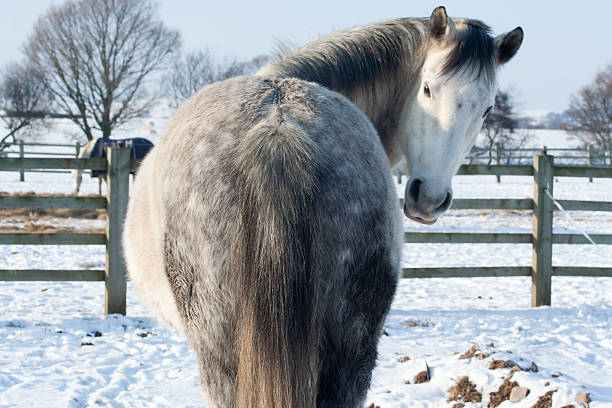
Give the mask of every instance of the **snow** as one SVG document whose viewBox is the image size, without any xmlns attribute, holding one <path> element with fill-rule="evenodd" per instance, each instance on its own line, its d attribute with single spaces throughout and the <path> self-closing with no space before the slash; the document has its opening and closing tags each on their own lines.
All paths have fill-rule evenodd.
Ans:
<svg viewBox="0 0 612 408">
<path fill-rule="evenodd" d="M 522 109 L 518 111 L 517 116 L 520 117 L 527 117 L 532 118 L 536 120 L 540 120 L 544 119 L 547 115 L 554 113 L 548 110 L 538 109 Z"/>
<path fill-rule="evenodd" d="M 553 408 L 572 404 L 577 393 L 590 392 L 591 408 L 612 407 L 612 278 L 552 277 L 552 307 L 530 308 L 530 282 L 529 278 L 402 279 L 380 341 L 379 358 L 367 401 L 383 408 L 406 407 L 451 407 L 455 402 L 447 402 L 449 388 L 466 375 L 482 395 L 481 403 L 465 403 L 466 407 L 488 407 L 489 398 L 509 375 L 510 368 L 489 369 L 492 360 L 510 360 L 527 370 L 533 361 L 539 370 L 516 372 L 511 379 L 531 391 L 520 403 L 502 402 L 500 408 L 531 408 L 543 394 L 553 389 Z M 104 287 L 102 282 L 0 282 L 0 407 L 200 407 L 205 405 L 198 383 L 198 369 L 193 352 L 182 336 L 157 322 L 140 303 L 128 282 L 127 316 L 103 315 Z M 531 245 L 411 244 L 404 246 L 404 265 L 412 267 L 445 266 L 523 266 L 531 264 Z M 100 268 L 104 265 L 104 247 L 95 246 L 28 246 L 0 245 L 0 269 L 51 268 L 55 269 Z M 405 231 L 531 232 L 531 215 L 525 211 L 452 210 L 431 227 L 405 221 Z M 456 198 L 531 198 L 533 181 L 527 177 L 503 177 L 499 185 L 493 176 L 457 176 L 454 183 Z M 70 175 L 26 173 L 26 183 L 18 182 L 18 173 L 0 173 L 0 191 L 71 192 Z M 612 250 L 609 246 L 559 245 L 554 247 L 554 265 L 612 267 Z M 612 180 L 559 179 L 553 185 L 556 199 L 612 201 Z M 578 226 L 556 213 L 555 232 L 611 233 L 612 213 L 572 212 Z M 121 136 L 137 136 L 139 130 L 163 126 L 165 118 L 145 119 Z M 101 228 L 99 221 L 61 220 L 55 225 Z M 475 344 L 487 358 L 458 358 Z M 430 382 L 414 385 L 414 377 L 429 366 Z M 84 194 L 97 192 L 97 181 L 84 177 Z M 403 185 L 398 185 L 398 192 L 403 193 Z"/>
<path fill-rule="evenodd" d="M 527 140 L 526 148 L 541 148 L 545 146 L 549 149 L 580 148 L 583 143 L 578 139 L 567 131 L 556 129 L 539 129 L 537 130 L 519 130 L 519 132 L 527 132 L 528 137 Z"/>
</svg>

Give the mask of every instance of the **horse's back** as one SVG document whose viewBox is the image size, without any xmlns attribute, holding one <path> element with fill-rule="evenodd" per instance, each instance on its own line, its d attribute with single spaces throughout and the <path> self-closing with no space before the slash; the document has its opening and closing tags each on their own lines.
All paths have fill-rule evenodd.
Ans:
<svg viewBox="0 0 612 408">
<path fill-rule="evenodd" d="M 299 405 L 335 406 L 342 398 L 355 407 L 364 397 L 363 382 L 369 383 L 382 316 L 387 312 L 396 283 L 399 258 L 395 195 L 384 151 L 370 122 L 354 105 L 338 94 L 296 79 L 237 78 L 206 87 L 183 105 L 171 121 L 164 135 L 144 164 L 135 182 L 138 196 L 160 201 L 156 205 L 159 229 L 146 232 L 157 236 L 153 241 L 162 245 L 163 271 L 174 301 L 172 308 L 181 316 L 182 324 L 199 357 L 203 386 L 211 402 L 223 406 L 236 406 L 236 392 L 250 376 L 242 371 L 245 338 L 265 343 L 276 334 L 276 325 L 266 321 L 269 310 L 295 329 L 287 332 L 284 340 L 291 345 L 304 344 L 304 355 L 292 354 L 302 368 L 284 368 L 286 358 L 279 358 L 273 371 L 302 371 L 291 383 L 306 383 L 315 396 L 269 396 L 270 400 L 304 398 Z M 245 310 L 253 311 L 255 320 L 265 320 L 245 331 L 242 327 L 250 319 Z M 334 378 L 337 369 L 354 370 L 350 380 Z M 291 293 L 286 309 L 275 293 Z M 253 377 L 249 393 L 263 393 Z M 134 282 L 146 296 L 146 278 Z M 320 349 L 327 349 L 332 357 L 321 363 Z M 140 212 L 138 205 L 130 203 L 130 213 Z M 258 303 L 260 296 L 271 301 L 269 306 Z M 254 360 L 265 365 L 265 358 L 252 355 Z M 138 251 L 138 243 L 133 243 L 127 251 Z M 239 406 L 248 406 L 255 401 L 242 400 Z M 128 223 L 138 217 L 128 214 Z M 356 362 L 345 365 L 347 357 Z M 356 351 L 363 360 L 353 358 Z M 366 334 L 375 339 L 364 340 Z"/>
</svg>

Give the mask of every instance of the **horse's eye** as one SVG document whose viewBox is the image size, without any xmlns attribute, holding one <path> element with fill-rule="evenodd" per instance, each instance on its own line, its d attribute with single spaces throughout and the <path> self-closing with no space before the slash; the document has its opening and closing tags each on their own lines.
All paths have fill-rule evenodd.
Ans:
<svg viewBox="0 0 612 408">
<path fill-rule="evenodd" d="M 491 111 L 493 107 L 494 106 L 489 106 L 491 107 L 488 107 L 483 115 L 483 118 L 487 118 L 486 117 Z"/>
<path fill-rule="evenodd" d="M 423 90 L 425 95 L 429 98 L 431 97 L 431 92 L 429 87 L 428 84 L 425 84 Z"/>
</svg>

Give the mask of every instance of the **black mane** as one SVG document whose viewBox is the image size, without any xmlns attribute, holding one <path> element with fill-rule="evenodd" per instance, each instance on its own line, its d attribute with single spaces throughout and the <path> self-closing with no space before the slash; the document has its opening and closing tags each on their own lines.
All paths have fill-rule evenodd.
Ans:
<svg viewBox="0 0 612 408">
<path fill-rule="evenodd" d="M 465 28 L 459 32 L 459 38 L 457 43 L 450 53 L 442 68 L 441 73 L 452 75 L 464 70 L 470 70 L 475 73 L 478 78 L 484 75 L 487 81 L 492 82 L 495 76 L 496 63 L 493 40 L 491 33 L 491 29 L 485 24 L 477 20 L 465 20 Z"/>
</svg>

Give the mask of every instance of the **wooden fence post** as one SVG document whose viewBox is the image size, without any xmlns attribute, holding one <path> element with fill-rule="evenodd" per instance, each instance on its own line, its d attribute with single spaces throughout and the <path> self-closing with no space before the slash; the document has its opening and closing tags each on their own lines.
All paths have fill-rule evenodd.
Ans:
<svg viewBox="0 0 612 408">
<path fill-rule="evenodd" d="M 23 160 L 25 155 L 24 148 L 24 143 L 23 139 L 20 139 L 19 142 L 19 158 Z M 20 170 L 20 181 L 23 182 L 25 181 L 25 172 L 23 167 L 21 167 Z"/>
<path fill-rule="evenodd" d="M 533 215 L 532 273 L 532 286 L 531 307 L 537 307 L 551 304 L 552 249 L 553 203 L 546 193 L 553 195 L 553 182 L 554 174 L 553 169 L 554 157 L 545 155 L 535 155 L 533 160 L 534 180 L 534 189 L 533 198 L 534 202 Z"/>
<path fill-rule="evenodd" d="M 499 143 L 495 145 L 495 151 L 494 149 L 496 165 L 500 165 L 500 148 Z M 500 175 L 496 175 L 496 179 L 497 183 L 500 183 L 501 177 Z"/>
<path fill-rule="evenodd" d="M 127 207 L 129 191 L 129 172 L 130 148 L 108 147 L 107 152 L 107 211 L 106 244 L 105 293 L 105 314 L 126 314 L 126 269 L 122 249 L 122 239 L 123 225 Z"/>
<path fill-rule="evenodd" d="M 75 157 L 78 158 L 80 153 L 80 149 L 81 147 L 80 142 L 76 142 L 75 149 L 76 150 L 75 153 Z"/>
<path fill-rule="evenodd" d="M 590 144 L 586 146 L 587 151 L 587 164 L 590 168 L 592 165 L 592 147 Z M 593 183 L 593 178 L 591 177 L 589 177 L 589 182 Z"/>
</svg>

